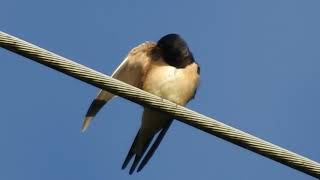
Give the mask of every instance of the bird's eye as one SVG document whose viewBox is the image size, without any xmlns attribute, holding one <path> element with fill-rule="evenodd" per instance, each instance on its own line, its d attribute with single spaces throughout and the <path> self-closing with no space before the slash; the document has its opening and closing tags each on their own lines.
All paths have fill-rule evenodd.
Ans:
<svg viewBox="0 0 320 180">
<path fill-rule="evenodd" d="M 189 56 L 189 49 L 187 48 L 183 48 L 182 51 L 183 56 Z"/>
</svg>

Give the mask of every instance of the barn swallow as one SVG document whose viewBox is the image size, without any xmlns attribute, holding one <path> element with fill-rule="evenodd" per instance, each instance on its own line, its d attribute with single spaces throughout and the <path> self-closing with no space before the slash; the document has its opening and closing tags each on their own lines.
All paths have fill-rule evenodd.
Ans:
<svg viewBox="0 0 320 180">
<path fill-rule="evenodd" d="M 168 34 L 160 39 L 157 43 L 151 42 L 145 42 L 132 49 L 127 56 L 114 72 L 112 77 L 168 100 L 183 106 L 194 97 L 197 89 L 200 76 L 200 67 L 196 62 L 186 42 L 177 34 Z M 140 128 L 123 163 L 122 168 L 123 170 L 134 156 L 134 160 L 130 169 L 129 174 L 133 173 L 138 165 L 137 173 L 145 166 L 156 150 L 171 124 L 173 119 L 170 115 L 145 107 L 144 108 Z M 83 123 L 82 132 L 84 132 L 93 118 L 104 105 L 115 96 L 107 91 L 101 89 L 97 96 L 93 101 L 89 108 Z M 145 156 L 144 155 L 154 137 L 157 135 L 157 137 Z"/>
</svg>

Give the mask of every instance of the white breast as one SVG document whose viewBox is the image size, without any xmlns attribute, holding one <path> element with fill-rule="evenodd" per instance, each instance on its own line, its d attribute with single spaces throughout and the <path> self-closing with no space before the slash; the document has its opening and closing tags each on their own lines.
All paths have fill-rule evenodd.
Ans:
<svg viewBox="0 0 320 180">
<path fill-rule="evenodd" d="M 144 90 L 181 105 L 184 105 L 193 95 L 198 83 L 198 75 L 196 70 L 197 68 L 190 65 L 185 68 L 178 69 L 172 66 L 166 65 L 156 65 L 151 68 L 146 77 L 143 87 Z"/>
</svg>

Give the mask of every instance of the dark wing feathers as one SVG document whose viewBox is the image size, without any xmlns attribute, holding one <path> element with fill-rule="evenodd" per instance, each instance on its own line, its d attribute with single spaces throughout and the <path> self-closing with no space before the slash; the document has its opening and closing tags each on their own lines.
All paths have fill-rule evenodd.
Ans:
<svg viewBox="0 0 320 180">
<path fill-rule="evenodd" d="M 135 48 L 134 48 L 130 51 L 128 55 L 116 69 L 113 73 L 111 77 L 120 80 L 136 87 L 140 88 L 142 76 L 143 67 L 145 67 L 149 63 L 149 59 L 147 58 L 141 58 L 145 53 L 148 49 L 150 49 L 155 46 L 154 43 L 148 42 L 141 44 Z M 110 100 L 114 97 L 114 95 L 104 90 L 100 90 L 97 96 L 93 101 L 90 106 L 86 114 L 81 130 L 83 132 L 86 130 L 92 120 L 102 107 Z"/>
</svg>

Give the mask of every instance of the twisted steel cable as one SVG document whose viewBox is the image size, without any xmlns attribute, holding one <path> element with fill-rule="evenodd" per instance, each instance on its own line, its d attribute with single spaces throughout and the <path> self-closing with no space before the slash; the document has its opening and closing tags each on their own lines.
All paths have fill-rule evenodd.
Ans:
<svg viewBox="0 0 320 180">
<path fill-rule="evenodd" d="M 110 92 L 114 94 L 125 98 L 133 102 L 170 114 L 178 120 L 184 123 L 188 124 L 201 130 L 235 144 L 249 150 L 305 173 L 309 175 L 320 179 L 320 164 L 314 161 L 285 149 L 261 139 L 222 123 L 216 120 L 171 102 L 132 86 L 84 66 L 29 43 L 10 35 L 0 31 L 0 46 L 10 51 L 14 52 L 32 60 L 73 77 L 87 83 Z"/>
</svg>

